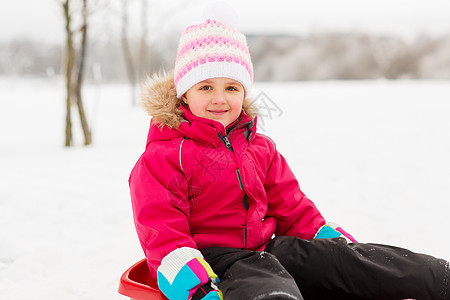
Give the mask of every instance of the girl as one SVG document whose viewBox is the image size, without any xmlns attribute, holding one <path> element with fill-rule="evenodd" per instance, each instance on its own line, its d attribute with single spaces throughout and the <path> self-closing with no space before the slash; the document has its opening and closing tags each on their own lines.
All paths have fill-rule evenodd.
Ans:
<svg viewBox="0 0 450 300">
<path fill-rule="evenodd" d="M 271 139 L 257 133 L 257 121 L 254 108 L 248 98 L 253 80 L 253 68 L 245 36 L 234 28 L 215 20 L 208 20 L 200 24 L 188 27 L 181 37 L 173 76 L 154 77 L 148 85 L 144 101 L 145 108 L 152 117 L 146 148 L 133 169 L 129 181 L 136 229 L 152 276 L 157 280 L 160 290 L 170 299 L 401 299 L 405 298 L 450 300 L 449 262 L 429 256 L 390 246 L 357 243 L 351 236 L 336 225 L 327 223 L 315 206 L 301 191 L 294 175 Z"/>
</svg>

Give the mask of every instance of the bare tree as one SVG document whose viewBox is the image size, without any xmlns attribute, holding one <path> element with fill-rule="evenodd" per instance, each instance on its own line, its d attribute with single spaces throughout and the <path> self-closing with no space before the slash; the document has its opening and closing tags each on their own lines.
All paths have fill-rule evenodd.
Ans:
<svg viewBox="0 0 450 300">
<path fill-rule="evenodd" d="M 62 5 L 65 20 L 66 44 L 65 70 L 66 90 L 66 117 L 65 140 L 65 146 L 68 147 L 73 143 L 71 109 L 73 104 L 77 105 L 84 137 L 84 144 L 88 145 L 92 143 L 92 136 L 88 124 L 82 100 L 82 90 L 84 70 L 88 38 L 87 34 L 88 30 L 88 9 L 87 0 L 82 0 L 81 7 L 77 10 L 72 10 L 72 4 L 77 0 L 65 0 L 59 3 Z M 78 31 L 73 30 L 74 24 L 73 20 L 74 14 L 78 14 L 81 20 L 81 25 Z M 75 42 L 75 33 L 81 33 L 81 39 L 77 46 Z"/>
<path fill-rule="evenodd" d="M 88 26 L 88 17 L 87 0 L 83 0 L 82 15 L 82 19 L 81 36 L 82 34 L 81 40 L 78 67 L 76 86 L 76 95 L 77 103 L 81 124 L 83 131 L 85 139 L 85 145 L 88 145 L 92 143 L 92 136 L 88 124 L 85 112 L 83 105 L 82 96 L 82 86 L 83 82 L 87 48 L 87 44 L 88 36 L 87 38 Z"/>
<path fill-rule="evenodd" d="M 148 0 L 141 0 L 141 35 L 139 52 L 138 73 L 138 81 L 141 83 L 145 75 L 148 64 L 148 53 L 149 49 L 147 40 L 148 34 Z"/>
<path fill-rule="evenodd" d="M 135 65 L 133 61 L 133 56 L 131 50 L 128 33 L 129 22 L 128 19 L 128 8 L 129 0 L 122 0 L 122 16 L 121 41 L 122 51 L 124 59 L 127 75 L 128 80 L 130 84 L 131 90 L 131 103 L 134 105 L 136 102 L 136 85 L 137 81 L 136 76 L 136 70 Z"/>
<path fill-rule="evenodd" d="M 73 33 L 71 29 L 71 22 L 72 20 L 70 12 L 70 0 L 66 0 L 61 3 L 63 8 L 65 22 L 66 42 L 65 49 L 66 47 L 65 61 L 64 65 L 65 69 L 66 93 L 66 113 L 65 136 L 65 146 L 67 147 L 71 146 L 72 142 L 72 122 L 71 117 L 72 95 L 72 76 L 74 60 Z"/>
</svg>

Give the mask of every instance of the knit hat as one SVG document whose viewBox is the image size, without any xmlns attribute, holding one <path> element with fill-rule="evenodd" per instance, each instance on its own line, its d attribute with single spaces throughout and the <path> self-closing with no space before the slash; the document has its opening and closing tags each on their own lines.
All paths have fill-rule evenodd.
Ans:
<svg viewBox="0 0 450 300">
<path fill-rule="evenodd" d="M 202 81 L 211 78 L 223 77 L 233 79 L 239 82 L 243 85 L 245 92 L 245 96 L 249 95 L 253 79 L 253 68 L 250 55 L 247 44 L 246 37 L 236 29 L 217 20 L 207 19 L 205 22 L 187 27 L 180 39 L 178 49 L 174 72 L 174 79 L 178 99 L 193 86 Z"/>
</svg>

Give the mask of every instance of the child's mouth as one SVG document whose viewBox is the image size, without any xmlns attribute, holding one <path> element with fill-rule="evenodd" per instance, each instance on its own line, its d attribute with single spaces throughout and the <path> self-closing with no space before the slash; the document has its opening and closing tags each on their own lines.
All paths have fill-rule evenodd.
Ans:
<svg viewBox="0 0 450 300">
<path fill-rule="evenodd" d="M 208 110 L 208 112 L 214 115 L 222 115 L 226 113 L 228 111 L 226 110 Z"/>
</svg>

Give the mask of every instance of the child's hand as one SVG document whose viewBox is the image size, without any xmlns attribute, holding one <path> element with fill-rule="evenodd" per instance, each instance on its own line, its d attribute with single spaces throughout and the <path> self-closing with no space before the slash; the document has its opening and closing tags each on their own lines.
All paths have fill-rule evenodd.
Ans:
<svg viewBox="0 0 450 300">
<path fill-rule="evenodd" d="M 201 298 L 203 300 L 223 300 L 223 296 L 221 291 L 219 290 L 215 290 L 217 291 L 212 291 L 208 293 L 205 297 Z"/>
<path fill-rule="evenodd" d="M 334 223 L 330 222 L 321 227 L 318 231 L 314 238 L 316 239 L 331 238 L 343 237 L 344 238 L 349 242 L 355 243 L 357 242 L 350 234 L 345 231 L 338 225 Z"/>
<path fill-rule="evenodd" d="M 157 279 L 159 288 L 169 300 L 185 300 L 189 299 L 195 294 L 201 294 L 195 292 L 200 288 L 204 289 L 203 285 L 210 285 L 215 288 L 215 284 L 217 279 L 217 275 L 212 270 L 208 263 L 204 259 L 199 250 L 187 247 L 183 247 L 174 250 L 164 257 L 157 271 Z M 220 299 L 221 292 L 217 289 L 212 288 L 201 295 L 207 295 L 201 299 Z"/>
<path fill-rule="evenodd" d="M 215 284 L 211 282 L 211 284 L 206 284 L 198 288 L 196 292 L 193 296 L 191 300 L 223 300 L 223 296 L 221 291 L 219 290 Z"/>
</svg>

